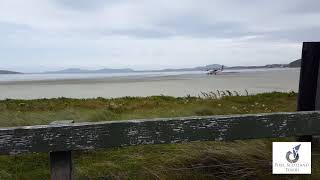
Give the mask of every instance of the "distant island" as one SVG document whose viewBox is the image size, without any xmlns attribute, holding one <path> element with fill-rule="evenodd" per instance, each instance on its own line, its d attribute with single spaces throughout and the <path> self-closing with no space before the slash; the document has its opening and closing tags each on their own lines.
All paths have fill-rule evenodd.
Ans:
<svg viewBox="0 0 320 180">
<path fill-rule="evenodd" d="M 201 66 L 193 68 L 189 68 L 171 69 L 151 70 L 136 70 L 128 68 L 120 69 L 113 69 L 107 68 L 96 70 L 90 70 L 75 68 L 71 68 L 58 71 L 55 71 L 43 72 L 47 74 L 52 74 L 71 73 L 117 73 L 144 72 L 168 72 L 187 71 L 200 71 L 210 69 L 220 68 L 223 65 L 216 64 L 212 64 L 214 65 Z"/>
<path fill-rule="evenodd" d="M 205 71 L 211 69 L 217 69 L 221 68 L 222 64 L 210 64 L 212 65 L 200 66 L 192 68 L 167 69 L 155 70 L 136 70 L 128 68 L 120 69 L 113 69 L 107 68 L 96 70 L 88 70 L 76 68 L 64 69 L 65 70 L 55 71 L 45 72 L 43 73 L 49 74 L 74 73 L 128 73 L 133 72 L 131 73 L 138 72 L 165 72 L 194 71 Z M 261 66 L 236 66 L 230 67 L 224 66 L 225 69 L 249 69 L 270 68 L 291 68 L 300 67 L 301 62 L 301 58 L 288 64 L 272 64 Z"/>
<path fill-rule="evenodd" d="M 296 60 L 288 64 L 288 67 L 301 67 L 301 59 L 297 59 L 299 60 Z"/>
<path fill-rule="evenodd" d="M 19 72 L 10 71 L 4 70 L 0 70 L 0 74 L 23 74 Z"/>
<path fill-rule="evenodd" d="M 238 66 L 230 67 L 226 67 L 226 69 L 251 69 L 268 68 L 296 68 L 301 66 L 301 59 L 297 59 L 299 60 L 296 60 L 288 64 L 270 64 L 262 66 Z"/>
<path fill-rule="evenodd" d="M 167 69 L 155 70 L 136 70 L 128 68 L 118 69 L 107 68 L 96 70 L 88 70 L 77 68 L 71 68 L 58 71 L 53 71 L 43 72 L 43 74 L 62 74 L 83 73 L 128 73 L 133 72 L 131 73 L 138 72 L 167 72 L 188 71 L 205 71 L 211 69 L 217 69 L 221 68 L 222 65 L 218 64 L 210 64 L 212 65 L 200 66 L 192 68 Z M 224 66 L 225 69 L 249 69 L 270 68 L 296 68 L 301 66 L 301 59 L 299 59 L 287 64 L 272 64 L 261 66 L 236 66 L 230 67 Z M 17 72 L 4 70 L 0 70 L 0 74 L 23 74 L 19 72 Z"/>
</svg>

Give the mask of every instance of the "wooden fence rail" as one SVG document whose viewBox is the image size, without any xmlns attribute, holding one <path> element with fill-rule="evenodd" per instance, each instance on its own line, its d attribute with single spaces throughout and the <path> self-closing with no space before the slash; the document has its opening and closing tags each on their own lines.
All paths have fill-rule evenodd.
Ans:
<svg viewBox="0 0 320 180">
<path fill-rule="evenodd" d="M 0 154 L 5 155 L 11 155 L 38 152 L 49 152 L 51 165 L 51 180 L 68 180 L 72 179 L 72 151 L 77 150 L 93 150 L 107 148 L 148 144 L 167 144 L 196 141 L 218 141 L 283 137 L 290 137 L 297 136 L 300 141 L 306 140 L 310 141 L 320 134 L 320 111 L 315 111 L 320 109 L 320 43 L 316 42 L 308 42 L 303 44 L 302 59 L 302 66 L 300 76 L 300 81 L 297 112 L 258 114 L 194 117 L 141 120 L 115 121 L 92 123 L 73 123 L 69 121 L 56 122 L 49 125 L 30 126 L 6 128 L 0 128 Z"/>
<path fill-rule="evenodd" d="M 175 118 L 146 120 L 113 121 L 109 122 L 89 123 L 61 124 L 4 128 L 0 129 L 0 154 L 18 154 L 36 152 L 45 152 L 62 151 L 83 150 L 98 149 L 127 146 L 149 144 L 167 144 L 196 141 L 218 141 L 248 139 L 257 138 L 290 137 L 298 135 L 320 135 L 320 112 L 314 111 L 304 112 L 281 113 L 217 116 Z"/>
</svg>

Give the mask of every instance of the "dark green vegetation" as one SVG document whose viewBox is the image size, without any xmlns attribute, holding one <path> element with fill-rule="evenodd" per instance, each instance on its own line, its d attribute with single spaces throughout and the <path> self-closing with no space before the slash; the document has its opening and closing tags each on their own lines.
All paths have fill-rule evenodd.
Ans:
<svg viewBox="0 0 320 180">
<path fill-rule="evenodd" d="M 112 149 L 94 152 L 74 152 L 74 158 L 76 179 L 103 179 L 107 178 L 116 179 L 208 179 L 214 178 L 235 179 L 254 179 L 261 177 L 268 179 L 277 177 L 286 178 L 282 176 L 271 176 L 271 139 L 257 140 L 226 142 L 199 142 L 171 145 L 150 145 Z M 216 99 L 211 96 L 204 98 L 189 97 L 181 98 L 176 98 L 164 96 L 158 96 L 143 98 L 134 98 L 130 97 L 113 99 L 105 99 L 101 98 L 84 100 L 60 98 L 56 99 L 28 100 L 10 100 L 0 101 L 0 126 L 11 126 L 41 124 L 47 124 L 56 120 L 74 119 L 76 122 L 117 120 L 147 118 L 188 116 L 199 115 L 238 114 L 287 111 L 285 112 L 296 111 L 296 93 L 268 93 L 251 96 L 235 96 Z M 48 154 L 32 154 L 17 156 L 0 156 L 0 179 L 49 179 L 49 173 Z M 312 165 L 314 178 L 320 177 L 319 158 L 314 154 Z M 293 139 L 277 139 L 277 141 L 288 141 Z M 303 179 L 309 176 L 298 176 Z"/>
</svg>

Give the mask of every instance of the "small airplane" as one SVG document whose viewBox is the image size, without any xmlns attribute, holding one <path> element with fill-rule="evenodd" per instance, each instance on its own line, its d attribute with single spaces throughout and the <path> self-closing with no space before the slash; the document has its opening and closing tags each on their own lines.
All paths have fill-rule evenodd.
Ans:
<svg viewBox="0 0 320 180">
<path fill-rule="evenodd" d="M 217 75 L 217 74 L 222 72 L 224 69 L 224 65 L 222 65 L 220 69 L 208 69 L 207 71 L 207 75 Z"/>
</svg>

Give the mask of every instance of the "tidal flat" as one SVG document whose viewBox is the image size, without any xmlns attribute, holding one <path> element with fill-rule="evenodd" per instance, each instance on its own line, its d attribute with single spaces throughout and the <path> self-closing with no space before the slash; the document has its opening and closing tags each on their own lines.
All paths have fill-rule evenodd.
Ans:
<svg viewBox="0 0 320 180">
<path fill-rule="evenodd" d="M 136 96 L 143 97 L 160 95 L 178 97 L 183 97 L 188 95 L 195 96 L 201 95 L 201 92 L 208 92 L 222 90 L 236 91 L 244 95 L 247 91 L 252 94 L 277 91 L 282 92 L 298 91 L 299 77 L 300 70 L 297 68 L 284 68 L 280 69 L 259 70 L 243 71 L 227 71 L 217 75 L 208 76 L 205 72 L 194 74 L 180 74 L 176 75 L 172 74 L 158 75 L 141 75 L 105 77 L 102 75 L 97 76 L 89 75 L 73 76 L 62 78 L 54 78 L 56 75 L 46 79 L 23 79 L 23 76 L 29 75 L 14 75 L 21 76 L 22 80 L 16 80 L 12 79 L 6 81 L 0 80 L 0 99 L 29 99 L 52 98 L 64 97 L 71 98 L 94 98 L 98 97 L 109 98 L 113 98 L 129 96 Z"/>
</svg>

